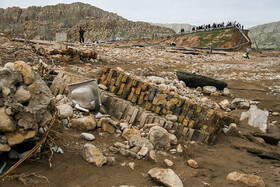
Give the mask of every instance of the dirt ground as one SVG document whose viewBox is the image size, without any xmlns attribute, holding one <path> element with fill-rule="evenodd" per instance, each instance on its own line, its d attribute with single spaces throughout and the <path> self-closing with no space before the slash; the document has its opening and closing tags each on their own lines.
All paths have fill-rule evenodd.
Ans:
<svg viewBox="0 0 280 187">
<path fill-rule="evenodd" d="M 31 186 L 69 186 L 73 187 L 92 186 L 118 186 L 122 185 L 137 186 L 157 186 L 161 185 L 151 179 L 148 175 L 148 171 L 155 167 L 167 168 L 162 160 L 167 158 L 173 161 L 174 165 L 170 167 L 180 178 L 185 186 L 201 187 L 206 186 L 210 186 L 214 187 L 219 186 L 247 186 L 242 183 L 233 182 L 226 180 L 226 176 L 231 172 L 236 171 L 248 174 L 254 174 L 262 177 L 267 187 L 275 187 L 280 186 L 280 161 L 264 156 L 259 156 L 251 150 L 262 150 L 279 154 L 280 149 L 280 145 L 270 145 L 262 141 L 257 142 L 254 138 L 250 140 L 249 135 L 260 130 L 250 127 L 245 121 L 239 122 L 240 114 L 246 110 L 237 109 L 229 114 L 237 120 L 238 129 L 243 136 L 229 136 L 222 134 L 218 137 L 216 143 L 211 145 L 187 142 L 181 142 L 184 148 L 184 153 L 172 155 L 169 151 L 167 154 L 158 155 L 158 162 L 156 163 L 147 157 L 140 160 L 111 153 L 108 148 L 117 141 L 124 142 L 123 138 L 112 135 L 105 134 L 101 137 L 96 130 L 92 131 L 96 138 L 92 143 L 101 149 L 106 156 L 115 156 L 117 162 L 114 166 L 105 165 L 100 168 L 86 162 L 82 156 L 82 150 L 83 146 L 87 141 L 80 138 L 79 136 L 81 132 L 55 123 L 54 127 L 51 132 L 51 136 L 55 138 L 64 150 L 64 154 L 55 153 L 49 163 L 50 151 L 43 154 L 41 159 L 29 159 L 25 161 L 10 174 L 6 177 L 0 179 L 0 186 L 23 186 L 23 182 Z M 258 107 L 263 110 L 265 109 L 271 112 L 280 112 L 280 95 L 279 91 L 271 93 L 274 86 L 280 85 L 280 79 L 264 80 L 244 79 L 240 78 L 229 80 L 223 79 L 228 85 L 233 96 L 231 100 L 235 98 L 242 98 L 259 101 Z M 280 74 L 280 60 L 277 52 L 264 52 L 260 54 L 252 52 L 251 59 L 246 60 L 241 57 L 242 52 L 232 52 L 227 54 L 226 60 L 221 60 L 219 56 L 210 60 L 203 56 L 200 59 L 193 55 L 181 55 L 182 61 L 201 62 L 195 67 L 192 66 L 192 70 L 197 70 L 201 73 L 205 71 L 199 68 L 205 65 L 212 65 L 233 64 L 238 68 L 242 65 L 256 62 L 255 67 L 264 62 L 268 62 L 272 61 L 277 62 L 263 71 L 270 72 L 274 75 Z M 137 63 L 131 63 L 127 61 L 130 54 L 127 54 L 125 61 L 120 54 L 113 56 L 113 52 L 109 57 L 105 57 L 104 53 L 107 53 L 108 48 L 115 49 L 113 45 L 109 46 L 99 46 L 89 47 L 99 51 L 100 60 L 96 62 L 72 62 L 71 65 L 95 69 L 106 65 L 112 67 L 120 67 L 127 71 L 135 71 L 139 68 L 148 68 L 150 65 L 146 63 L 141 63 L 145 58 L 139 58 Z M 33 53 L 21 43 L 12 43 L 7 40 L 1 39 L 1 46 L 0 50 L 2 66 L 8 62 L 13 62 L 17 60 L 23 60 L 33 65 L 38 64 L 39 60 L 48 61 L 44 58 Z M 269 123 L 276 121 L 275 125 L 269 129 L 270 134 L 280 137 L 280 116 L 269 116 Z M 158 74 L 164 70 L 173 72 L 177 69 L 186 68 L 181 64 L 174 63 L 168 68 L 160 68 L 160 66 L 151 66 L 154 70 L 153 74 Z M 217 71 L 214 77 L 218 78 L 223 75 L 230 75 L 234 72 L 238 75 L 244 73 L 244 69 L 233 69 L 228 68 L 223 70 Z M 188 166 L 187 160 L 191 158 L 196 160 L 200 168 L 194 169 Z M 223 96 L 218 97 L 210 96 L 209 98 L 218 102 L 226 98 Z M 8 160 L 7 168 L 11 167 L 17 160 Z M 135 170 L 127 166 L 128 162 L 135 162 Z M 2 164 L 6 154 L 1 154 L 0 163 Z M 18 46 L 19 49 L 13 52 L 11 46 Z M 120 53 L 128 48 L 116 48 Z M 63 63 L 59 63 L 56 65 L 62 67 L 68 65 Z M 149 51 L 156 50 L 155 54 L 159 54 L 159 49 L 151 49 Z M 143 49 L 136 49 L 144 53 Z M 4 46 L 9 43 L 9 47 Z M 211 74 L 211 69 L 207 73 Z M 172 59 L 172 55 L 168 58 Z M 50 169 L 50 162 L 52 166 Z"/>
</svg>

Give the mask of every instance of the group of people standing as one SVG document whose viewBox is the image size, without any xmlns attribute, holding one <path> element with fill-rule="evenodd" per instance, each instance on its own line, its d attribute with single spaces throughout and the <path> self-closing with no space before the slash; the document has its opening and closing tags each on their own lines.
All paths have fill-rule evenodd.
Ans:
<svg viewBox="0 0 280 187">
<path fill-rule="evenodd" d="M 199 30 L 208 30 L 218 28 L 224 28 L 226 25 L 226 27 L 235 26 L 239 28 L 242 28 L 243 30 L 243 25 L 242 27 L 240 23 L 236 23 L 236 21 L 234 22 L 228 22 L 225 26 L 225 23 L 224 22 L 220 23 L 206 24 L 195 27 L 192 27 L 192 32 L 195 32 Z"/>
</svg>

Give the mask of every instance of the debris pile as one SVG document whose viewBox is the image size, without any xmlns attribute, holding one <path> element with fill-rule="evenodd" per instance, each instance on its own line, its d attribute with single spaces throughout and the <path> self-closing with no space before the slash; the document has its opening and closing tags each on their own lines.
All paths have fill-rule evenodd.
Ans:
<svg viewBox="0 0 280 187">
<path fill-rule="evenodd" d="M 50 90 L 38 74 L 33 71 L 31 67 L 22 61 L 17 61 L 13 63 L 7 63 L 4 68 L 0 69 L 0 118 L 0 152 L 7 152 L 11 150 L 11 147 L 33 137 L 37 134 L 39 128 L 44 127 L 52 120 L 53 102 L 53 98 Z"/>
</svg>

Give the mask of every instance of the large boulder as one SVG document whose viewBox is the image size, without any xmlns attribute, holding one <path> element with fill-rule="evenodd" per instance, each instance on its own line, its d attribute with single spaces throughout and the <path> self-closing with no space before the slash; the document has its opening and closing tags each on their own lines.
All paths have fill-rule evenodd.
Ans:
<svg viewBox="0 0 280 187">
<path fill-rule="evenodd" d="M 151 128 L 149 132 L 149 139 L 152 144 L 153 144 L 155 149 L 163 149 L 167 151 L 169 150 L 171 145 L 170 144 L 170 137 L 168 131 L 162 127 L 158 126 L 155 126 Z"/>
<path fill-rule="evenodd" d="M 153 179 L 161 183 L 165 186 L 170 187 L 183 187 L 182 181 L 181 180 L 175 172 L 171 169 L 154 168 L 150 170 L 149 169 L 148 173 Z"/>
</svg>

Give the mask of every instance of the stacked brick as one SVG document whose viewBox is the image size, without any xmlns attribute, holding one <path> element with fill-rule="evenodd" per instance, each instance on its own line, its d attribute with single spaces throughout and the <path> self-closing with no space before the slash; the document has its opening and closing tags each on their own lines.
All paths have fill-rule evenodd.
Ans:
<svg viewBox="0 0 280 187">
<path fill-rule="evenodd" d="M 120 119 L 126 119 L 131 123 L 140 125 L 140 129 L 146 123 L 158 123 L 168 130 L 175 130 L 177 136 L 179 139 L 183 135 L 183 139 L 204 142 L 213 142 L 218 134 L 220 133 L 223 126 L 234 121 L 230 118 L 224 116 L 219 112 L 207 107 L 200 106 L 175 95 L 171 94 L 164 90 L 162 90 L 149 84 L 111 68 L 105 67 L 98 79 L 99 84 L 107 86 L 110 92 L 122 98 L 120 99 L 109 94 L 102 93 L 102 98 L 106 100 L 105 106 L 109 106 L 109 113 Z M 168 121 L 160 116 L 164 116 L 167 115 L 176 115 L 178 118 L 177 122 Z M 141 107 L 134 106 L 134 109 L 128 109 L 129 103 L 132 103 Z M 147 109 L 150 113 L 145 112 Z M 124 100 L 128 100 L 125 103 Z"/>
</svg>

